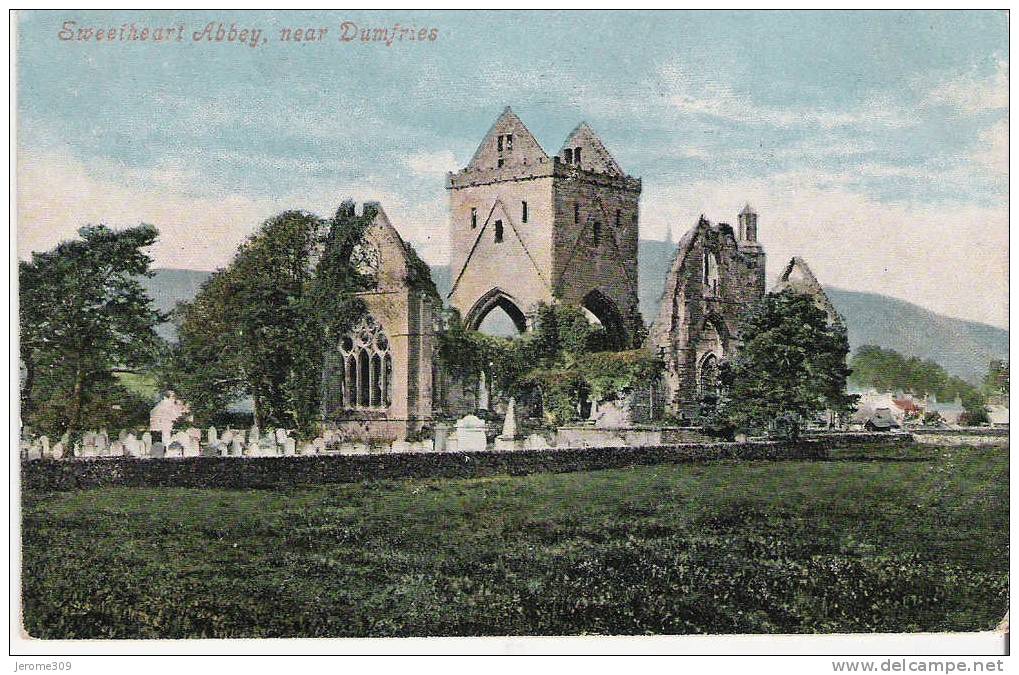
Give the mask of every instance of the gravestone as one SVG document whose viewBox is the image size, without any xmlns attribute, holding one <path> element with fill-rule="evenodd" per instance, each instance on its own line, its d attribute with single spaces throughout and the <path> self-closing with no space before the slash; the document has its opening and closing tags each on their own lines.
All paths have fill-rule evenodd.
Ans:
<svg viewBox="0 0 1019 675">
<path fill-rule="evenodd" d="M 285 437 L 282 443 L 284 455 L 296 455 L 296 442 L 293 438 Z"/>
<path fill-rule="evenodd" d="M 506 410 L 502 432 L 495 440 L 495 449 L 505 451 L 519 450 L 522 445 L 520 436 L 518 435 L 515 417 L 515 402 L 513 398 L 510 398 Z"/>
<path fill-rule="evenodd" d="M 142 456 L 142 443 L 132 434 L 128 434 L 123 443 L 126 456 L 134 457 L 138 457 Z"/>
<path fill-rule="evenodd" d="M 218 434 L 216 428 L 213 426 L 208 429 L 207 436 L 207 442 L 210 444 L 214 443 L 218 441 Z"/>
<path fill-rule="evenodd" d="M 529 450 L 544 449 L 549 447 L 547 440 L 539 434 L 534 433 L 528 436 L 524 442 L 524 447 Z"/>
<path fill-rule="evenodd" d="M 456 422 L 456 431 L 457 447 L 458 451 L 463 452 L 484 451 L 487 449 L 486 426 L 484 421 L 474 415 L 468 415 Z"/>
<path fill-rule="evenodd" d="M 222 434 L 219 439 L 220 442 L 228 446 L 234 439 L 236 434 L 233 429 L 227 428 Z"/>
<path fill-rule="evenodd" d="M 166 447 L 165 456 L 175 458 L 179 457 L 183 457 L 183 452 L 184 448 L 182 444 L 178 441 L 174 440 Z"/>
<path fill-rule="evenodd" d="M 244 454 L 243 449 L 243 445 L 239 437 L 234 437 L 230 443 L 229 452 L 230 456 L 241 456 Z"/>
<path fill-rule="evenodd" d="M 150 456 L 153 458 L 163 458 L 165 455 L 165 445 L 160 441 L 153 441 L 150 451 Z"/>
<path fill-rule="evenodd" d="M 151 432 L 146 432 L 142 434 L 141 440 L 143 448 L 143 456 L 151 456 L 152 440 L 152 436 Z"/>
<path fill-rule="evenodd" d="M 618 400 L 602 402 L 593 407 L 592 415 L 596 428 L 611 429 L 628 428 L 633 426 L 632 413 L 628 397 Z"/>
<path fill-rule="evenodd" d="M 452 427 L 448 423 L 437 422 L 434 426 L 433 436 L 434 440 L 434 452 L 446 452 Z"/>
<path fill-rule="evenodd" d="M 118 440 L 113 442 L 110 446 L 110 455 L 115 456 L 122 456 L 124 453 L 124 441 Z"/>
</svg>

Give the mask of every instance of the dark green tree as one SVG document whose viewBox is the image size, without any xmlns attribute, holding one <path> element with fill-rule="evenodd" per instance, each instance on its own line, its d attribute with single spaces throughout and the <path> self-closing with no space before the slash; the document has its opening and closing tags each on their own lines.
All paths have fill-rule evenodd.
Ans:
<svg viewBox="0 0 1019 675">
<path fill-rule="evenodd" d="M 996 360 L 991 361 L 983 383 L 984 391 L 987 396 L 993 396 L 997 397 L 1008 396 L 1009 390 L 1009 370 L 1008 361 Z"/>
<path fill-rule="evenodd" d="M 714 409 L 707 413 L 708 422 L 717 428 L 748 431 L 774 430 L 780 422 L 795 437 L 803 420 L 812 419 L 826 410 L 841 415 L 851 411 L 856 398 L 845 393 L 846 379 L 850 372 L 846 362 L 850 346 L 843 326 L 829 324 L 827 317 L 810 296 L 787 291 L 765 296 L 745 318 L 741 334 L 743 344 L 738 354 L 721 369 L 721 392 Z"/>
<path fill-rule="evenodd" d="M 288 211 L 268 220 L 239 249 L 231 264 L 211 277 L 192 302 L 180 304 L 176 311 L 180 340 L 168 361 L 165 382 L 188 400 L 198 423 L 213 421 L 231 401 L 250 395 L 254 402 L 255 422 L 261 426 L 294 428 L 304 435 L 312 434 L 321 417 L 322 373 L 327 349 L 362 316 L 365 308 L 355 293 L 368 289 L 374 281 L 351 264 L 351 254 L 377 213 L 371 205 L 365 205 L 361 215 L 355 215 L 353 202 L 344 202 L 330 221 L 302 211 Z M 436 295 L 427 266 L 410 250 L 411 285 Z"/>
<path fill-rule="evenodd" d="M 44 433 L 77 435 L 87 427 L 128 421 L 139 405 L 116 380 L 117 372 L 137 372 L 150 367 L 157 359 L 163 344 L 154 329 L 165 318 L 155 308 L 138 279 L 151 275 L 151 258 L 144 252 L 159 237 L 156 228 L 145 224 L 117 231 L 102 225 L 82 227 L 78 239 L 63 242 L 51 251 L 33 254 L 32 260 L 19 262 L 19 301 L 20 359 L 24 374 L 21 394 L 23 422 Z"/>
</svg>

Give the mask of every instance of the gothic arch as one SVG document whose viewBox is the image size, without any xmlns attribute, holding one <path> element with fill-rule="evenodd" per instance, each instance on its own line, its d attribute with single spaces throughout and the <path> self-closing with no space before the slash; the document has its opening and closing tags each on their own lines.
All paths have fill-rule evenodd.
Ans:
<svg viewBox="0 0 1019 675">
<path fill-rule="evenodd" d="M 497 307 L 501 308 L 510 318 L 519 332 L 524 333 L 528 329 L 526 316 L 511 296 L 498 288 L 493 288 L 478 299 L 465 318 L 465 325 L 468 329 L 477 330 L 489 313 Z"/>
<path fill-rule="evenodd" d="M 626 348 L 628 331 L 622 315 L 613 301 L 598 290 L 593 290 L 584 297 L 581 303 L 582 308 L 590 312 L 601 324 L 605 328 L 608 339 L 610 349 L 621 350 Z"/>
<path fill-rule="evenodd" d="M 698 367 L 698 376 L 697 380 L 698 390 L 701 395 L 712 394 L 717 393 L 719 384 L 719 358 L 714 352 L 707 352 L 700 360 Z"/>
</svg>

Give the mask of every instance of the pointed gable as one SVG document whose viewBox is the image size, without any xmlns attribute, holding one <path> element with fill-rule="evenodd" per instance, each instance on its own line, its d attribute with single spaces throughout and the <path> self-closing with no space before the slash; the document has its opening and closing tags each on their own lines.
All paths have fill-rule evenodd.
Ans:
<svg viewBox="0 0 1019 675">
<path fill-rule="evenodd" d="M 787 290 L 797 293 L 812 296 L 816 305 L 826 313 L 830 322 L 835 323 L 843 323 L 842 319 L 804 259 L 797 257 L 793 257 L 786 266 L 776 282 L 772 292 L 779 293 Z"/>
<path fill-rule="evenodd" d="M 624 172 L 605 147 L 600 139 L 586 122 L 582 122 L 568 136 L 559 153 L 560 160 L 568 164 L 578 164 L 583 169 L 616 176 L 623 176 Z M 580 151 L 579 163 L 576 158 L 578 147 Z"/>
<path fill-rule="evenodd" d="M 528 129 L 510 107 L 506 108 L 489 130 L 466 168 L 470 170 L 490 169 L 505 166 L 532 165 L 548 160 L 548 156 Z"/>
</svg>

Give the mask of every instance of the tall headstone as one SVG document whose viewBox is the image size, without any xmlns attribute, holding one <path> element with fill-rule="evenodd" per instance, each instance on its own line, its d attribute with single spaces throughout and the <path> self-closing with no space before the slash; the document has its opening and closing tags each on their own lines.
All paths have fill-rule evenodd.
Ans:
<svg viewBox="0 0 1019 675">
<path fill-rule="evenodd" d="M 152 433 L 147 431 L 143 433 L 141 439 L 143 456 L 151 456 L 152 442 Z"/>
<path fill-rule="evenodd" d="M 476 416 L 472 415 L 468 415 L 456 422 L 457 449 L 461 452 L 483 451 L 487 450 L 486 427 L 485 422 Z"/>
<path fill-rule="evenodd" d="M 235 436 L 231 441 L 229 448 L 229 454 L 232 456 L 238 456 L 238 457 L 243 455 L 243 445 L 240 439 Z"/>
<path fill-rule="evenodd" d="M 434 452 L 442 452 L 447 451 L 448 448 L 449 438 L 452 427 L 448 423 L 437 422 L 434 426 L 433 434 L 434 442 Z"/>
<path fill-rule="evenodd" d="M 495 450 L 517 450 L 522 447 L 521 438 L 518 433 L 515 415 L 515 400 L 510 397 L 506 410 L 502 432 L 496 439 L 495 444 Z"/>
<path fill-rule="evenodd" d="M 215 443 L 219 440 L 218 435 L 216 428 L 213 426 L 208 429 L 207 436 L 207 442 L 210 444 Z"/>
</svg>

